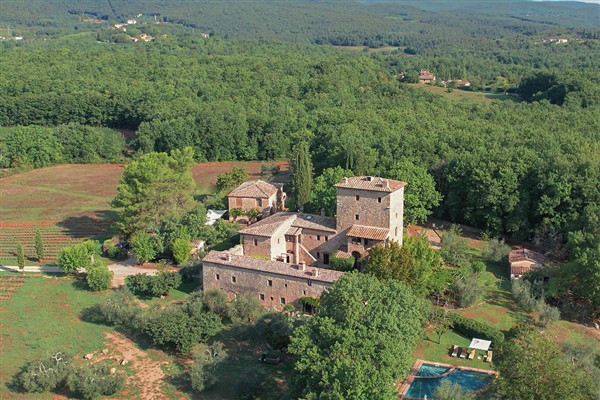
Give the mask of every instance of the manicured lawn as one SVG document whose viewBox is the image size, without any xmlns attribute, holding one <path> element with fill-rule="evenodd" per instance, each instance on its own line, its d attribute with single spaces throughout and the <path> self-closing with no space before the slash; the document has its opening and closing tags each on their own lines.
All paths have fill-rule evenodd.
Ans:
<svg viewBox="0 0 600 400">
<path fill-rule="evenodd" d="M 25 277 L 25 283 L 12 296 L 9 300 L 0 303 L 0 321 L 1 325 L 0 336 L 1 359 L 0 378 L 0 399 L 12 398 L 16 395 L 8 387 L 13 377 L 26 363 L 55 350 L 65 351 L 81 358 L 84 354 L 104 348 L 104 334 L 113 329 L 106 326 L 82 321 L 79 317 L 83 309 L 101 301 L 107 296 L 108 292 L 96 293 L 88 291 L 75 285 L 72 277 L 58 276 Z M 28 395 L 27 398 L 38 399 L 48 399 L 48 393 L 39 395 Z"/>
<path fill-rule="evenodd" d="M 483 362 L 484 351 L 477 351 L 475 358 L 471 360 L 450 356 L 453 344 L 462 347 L 467 347 L 470 343 L 472 338 L 466 338 L 457 334 L 451 330 L 441 337 L 440 343 L 438 343 L 438 336 L 434 334 L 429 334 L 427 339 L 422 341 L 413 355 L 417 358 L 429 361 L 476 368 L 489 369 L 494 369 L 493 363 Z M 477 359 L 478 355 L 482 357 L 481 361 Z"/>
</svg>

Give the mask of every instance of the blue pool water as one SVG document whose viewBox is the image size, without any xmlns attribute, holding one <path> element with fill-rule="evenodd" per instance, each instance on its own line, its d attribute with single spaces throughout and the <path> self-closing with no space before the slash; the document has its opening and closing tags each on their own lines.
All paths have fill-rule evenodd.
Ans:
<svg viewBox="0 0 600 400">
<path fill-rule="evenodd" d="M 453 384 L 458 384 L 468 391 L 476 391 L 481 389 L 488 385 L 493 380 L 493 375 L 489 375 L 481 372 L 461 370 L 457 369 L 453 371 L 445 377 L 441 378 L 419 379 L 418 377 L 441 375 L 449 369 L 445 367 L 439 367 L 429 364 L 423 364 L 419 370 L 417 376 L 411 384 L 405 397 L 414 398 L 425 398 L 432 399 L 435 391 L 439 386 L 443 380 L 447 380 Z M 438 372 L 440 373 L 434 374 L 431 372 Z"/>
<path fill-rule="evenodd" d="M 451 368 L 447 367 L 437 366 L 429 364 L 422 364 L 416 375 L 417 376 L 421 377 L 422 376 L 430 377 L 431 376 L 436 376 L 441 375 L 448 371 Z"/>
</svg>

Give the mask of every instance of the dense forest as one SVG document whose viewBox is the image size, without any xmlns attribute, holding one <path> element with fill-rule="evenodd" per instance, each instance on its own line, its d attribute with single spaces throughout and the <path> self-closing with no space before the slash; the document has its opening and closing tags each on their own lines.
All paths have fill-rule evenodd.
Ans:
<svg viewBox="0 0 600 400">
<path fill-rule="evenodd" d="M 541 95 L 533 104 L 504 101 L 486 105 L 452 103 L 434 95 L 405 86 L 372 58 L 331 48 L 227 40 L 172 37 L 140 47 L 97 43 L 91 35 L 78 35 L 79 42 L 65 46 L 60 42 L 7 49 L 0 58 L 2 102 L 0 106 L 0 124 L 5 126 L 79 124 L 137 129 L 138 136 L 131 144 L 136 152 L 167 151 L 192 146 L 197 161 L 288 159 L 296 143 L 310 141 L 317 174 L 325 168 L 340 165 L 358 174 L 387 174 L 398 160 L 408 159 L 430 170 L 444 199 L 438 214 L 486 229 L 495 234 L 506 233 L 529 239 L 538 231 L 568 231 L 586 226 L 600 203 L 598 146 L 600 130 L 598 87 L 575 88 L 563 98 L 562 106 L 552 104 Z"/>
</svg>

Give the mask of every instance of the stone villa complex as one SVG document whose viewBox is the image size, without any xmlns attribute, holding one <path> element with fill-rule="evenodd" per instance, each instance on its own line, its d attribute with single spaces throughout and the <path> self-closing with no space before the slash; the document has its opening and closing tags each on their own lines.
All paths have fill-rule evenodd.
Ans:
<svg viewBox="0 0 600 400">
<path fill-rule="evenodd" d="M 378 177 L 360 176 L 345 178 L 337 185 L 337 218 L 295 212 L 277 212 L 241 230 L 242 254 L 212 251 L 207 254 L 203 261 L 203 286 L 205 290 L 216 287 L 221 288 L 231 294 L 246 292 L 255 293 L 265 307 L 280 309 L 286 304 L 297 302 L 302 297 L 317 297 L 344 273 L 328 269 L 332 257 L 358 259 L 364 257 L 373 246 L 392 240 L 402 244 L 403 225 L 404 189 L 407 183 Z M 264 199 L 285 199 L 285 194 L 276 188 L 268 189 L 266 181 L 245 182 L 230 193 L 229 204 L 241 207 L 244 201 L 252 207 L 262 207 Z M 240 192 L 245 200 L 239 202 Z M 257 196 L 252 202 L 252 194 Z"/>
</svg>

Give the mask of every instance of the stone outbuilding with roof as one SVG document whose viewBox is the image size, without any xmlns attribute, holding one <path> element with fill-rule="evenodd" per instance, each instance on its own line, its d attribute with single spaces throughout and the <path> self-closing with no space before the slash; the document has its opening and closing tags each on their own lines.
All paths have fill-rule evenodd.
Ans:
<svg viewBox="0 0 600 400">
<path fill-rule="evenodd" d="M 235 208 L 240 208 L 245 211 L 253 209 L 257 209 L 261 215 L 269 215 L 285 207 L 286 194 L 281 185 L 276 185 L 260 180 L 244 182 L 228 194 L 228 210 L 230 211 Z"/>
<path fill-rule="evenodd" d="M 539 268 L 546 264 L 550 261 L 547 257 L 542 254 L 526 248 L 519 247 L 514 249 L 509 253 L 510 273 L 511 280 L 521 278 L 526 273 L 534 269 Z"/>
</svg>

